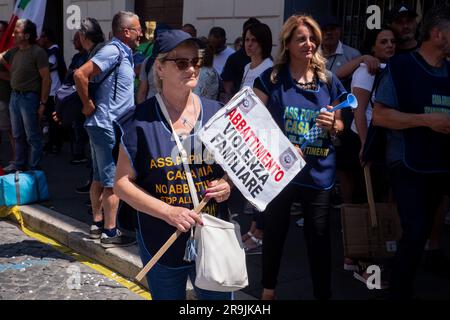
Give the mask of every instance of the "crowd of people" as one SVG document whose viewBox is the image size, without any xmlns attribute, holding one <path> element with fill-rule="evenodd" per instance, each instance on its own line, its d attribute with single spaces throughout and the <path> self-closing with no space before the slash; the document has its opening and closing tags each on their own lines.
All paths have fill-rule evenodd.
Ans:
<svg viewBox="0 0 450 320">
<path fill-rule="evenodd" d="M 332 299 L 331 266 L 330 212 L 338 194 L 342 203 L 366 203 L 363 166 L 371 166 L 375 200 L 396 202 L 403 232 L 395 257 L 389 267 L 392 275 L 385 281 L 391 299 L 411 299 L 414 295 L 414 280 L 425 249 L 428 269 L 450 278 L 450 263 L 441 250 L 450 176 L 450 7 L 431 8 L 422 21 L 419 35 L 415 11 L 404 4 L 390 11 L 382 28 L 367 31 L 360 51 L 341 42 L 342 28 L 338 20 L 330 18 L 317 21 L 309 15 L 293 15 L 284 22 L 279 35 L 274 35 L 268 25 L 250 17 L 243 25 L 241 39 L 236 39 L 234 49 L 226 45 L 226 31 L 218 25 L 212 28 L 207 37 L 198 37 L 195 25 L 185 24 L 180 31 L 162 23 L 141 25 L 140 18 L 132 12 L 119 11 L 113 18 L 111 38 L 107 40 L 96 18 L 85 18 L 72 40 L 76 52 L 67 68 L 53 31 L 45 28 L 38 36 L 35 24 L 28 20 L 18 20 L 14 30 L 14 48 L 0 54 L 0 130 L 11 146 L 13 158 L 5 168 L 6 172 L 37 170 L 45 153 L 59 154 L 65 139 L 71 142 L 72 164 L 92 163 L 89 184 L 81 188 L 89 191 L 92 214 L 89 236 L 106 248 L 138 244 L 142 262 L 146 264 L 176 229 L 183 233 L 147 276 L 152 299 L 185 299 L 187 279 L 195 280 L 195 263 L 183 260 L 190 229 L 202 221 L 193 210 L 192 192 L 211 200 L 203 211 L 227 220 L 229 215 L 228 205 L 237 205 L 239 211 L 248 211 L 247 203 L 230 181 L 223 180 L 224 172 L 220 166 L 209 161 L 210 154 L 202 146 L 200 162 L 195 149 L 198 130 L 243 87 L 250 87 L 268 109 L 274 120 L 306 161 L 306 166 L 263 212 L 254 211 L 250 229 L 241 236 L 247 254 L 262 254 L 262 300 L 275 299 L 281 261 L 293 206 L 300 207 L 314 298 L 321 300 Z M 81 101 L 80 111 L 68 129 L 61 126 L 61 116 L 56 107 L 58 89 L 64 84 L 74 84 Z M 386 134 L 386 145 L 376 159 L 365 156 L 370 133 L 375 130 Z M 344 256 L 344 269 L 353 271 L 364 281 L 369 260 Z M 135 236 L 120 230 L 117 222 L 120 200 L 128 205 L 127 215 L 135 228 Z M 350 91 L 356 96 L 358 107 L 354 112 L 331 110 Z M 194 287 L 198 299 L 230 300 L 234 294 L 204 290 Z M 314 146 L 305 145 L 305 135 L 316 124 L 323 132 Z M 279 39 L 276 56 L 272 56 L 273 38 Z M 0 38 L 8 23 L 0 22 Z M 178 150 L 177 139 L 182 140 L 183 150 Z M 194 184 L 188 182 L 187 175 L 192 176 Z"/>
</svg>

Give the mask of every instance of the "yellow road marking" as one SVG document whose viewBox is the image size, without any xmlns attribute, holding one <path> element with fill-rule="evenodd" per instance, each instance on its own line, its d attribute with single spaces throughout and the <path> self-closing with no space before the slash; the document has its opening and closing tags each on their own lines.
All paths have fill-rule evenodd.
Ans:
<svg viewBox="0 0 450 320">
<path fill-rule="evenodd" d="M 9 216 L 18 223 L 21 230 L 28 236 L 37 240 L 42 243 L 50 245 L 59 251 L 72 257 L 81 263 L 111 279 L 115 281 L 128 289 L 132 292 L 142 297 L 147 300 L 151 300 L 151 296 L 149 292 L 141 286 L 124 278 L 124 277 L 118 275 L 111 270 L 97 263 L 91 259 L 75 252 L 71 249 L 56 241 L 42 234 L 32 231 L 26 227 L 19 208 L 16 206 L 14 207 L 0 207 L 0 218 L 5 218 Z"/>
</svg>

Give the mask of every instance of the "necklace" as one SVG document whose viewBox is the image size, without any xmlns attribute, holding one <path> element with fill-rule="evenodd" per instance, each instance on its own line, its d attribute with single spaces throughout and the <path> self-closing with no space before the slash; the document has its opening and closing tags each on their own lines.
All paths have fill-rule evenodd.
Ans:
<svg viewBox="0 0 450 320">
<path fill-rule="evenodd" d="M 183 116 L 181 116 L 182 122 L 184 126 L 188 126 L 187 125 L 193 129 L 195 126 L 195 124 L 194 124 L 185 117 Z M 193 94 L 192 96 L 192 103 L 194 107 L 194 118 L 197 119 L 197 113 L 195 101 Z"/>
<path fill-rule="evenodd" d="M 195 124 L 193 124 L 187 117 L 180 115 L 180 116 L 182 123 L 185 127 L 190 127 L 192 130 L 195 126 Z M 192 103 L 194 107 L 194 118 L 197 119 L 197 110 L 195 102 L 194 95 L 192 95 Z M 167 100 L 163 95 L 163 97 L 167 105 Z"/>
<path fill-rule="evenodd" d="M 182 116 L 182 118 L 181 116 L 182 122 L 184 126 L 188 125 L 192 128 L 195 126 L 186 118 Z"/>
<path fill-rule="evenodd" d="M 313 80 L 309 82 L 301 82 L 300 80 L 296 80 L 294 77 L 293 79 L 297 86 L 298 87 L 304 90 L 317 90 L 317 75 L 315 74 L 314 73 Z"/>
</svg>

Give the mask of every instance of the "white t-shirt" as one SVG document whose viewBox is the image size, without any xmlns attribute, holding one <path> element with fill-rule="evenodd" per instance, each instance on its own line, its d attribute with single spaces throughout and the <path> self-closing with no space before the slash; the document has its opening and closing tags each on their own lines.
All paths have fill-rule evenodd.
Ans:
<svg viewBox="0 0 450 320">
<path fill-rule="evenodd" d="M 372 96 L 371 95 L 370 99 L 374 104 L 375 96 L 375 92 L 372 91 L 375 79 L 375 75 L 371 75 L 368 71 L 367 64 L 361 63 L 354 73 L 352 77 L 351 88 L 353 92 L 354 87 L 358 88 L 363 89 L 367 91 L 372 92 Z M 366 108 L 366 115 L 367 125 L 368 127 L 372 118 L 372 104 L 369 102 Z M 356 124 L 354 119 L 351 126 L 352 131 L 358 134 Z M 385 68 L 386 64 L 380 64 L 380 68 L 383 69 Z"/>
<path fill-rule="evenodd" d="M 142 64 L 141 67 L 139 78 L 140 81 L 147 81 L 148 87 L 147 96 L 146 94 L 146 99 L 148 99 L 156 95 L 157 91 L 155 82 L 153 74 L 153 65 L 152 65 L 147 74 L 146 70 L 146 66 L 148 62 L 149 58 L 150 57 L 147 57 Z"/>
<path fill-rule="evenodd" d="M 213 67 L 214 67 L 219 75 L 221 75 L 223 68 L 229 56 L 235 52 L 234 50 L 228 47 L 226 47 L 223 51 L 219 53 L 214 55 Z"/>
<path fill-rule="evenodd" d="M 50 72 L 51 79 L 51 83 L 50 96 L 54 96 L 56 95 L 56 91 L 60 88 L 61 84 L 60 78 L 59 77 L 58 70 L 55 70 Z M 49 64 L 54 66 L 57 67 L 57 58 L 55 55 L 51 55 L 50 57 L 49 55 Z M 55 47 L 60 48 L 56 45 L 54 45 L 49 48 L 49 50 Z"/>
<path fill-rule="evenodd" d="M 245 86 L 249 86 L 247 87 L 253 88 L 254 83 L 255 79 L 261 75 L 264 71 L 273 66 L 273 61 L 269 58 L 267 58 L 261 62 L 256 68 L 252 69 L 250 69 L 250 63 L 247 64 L 244 69 L 244 75 L 242 80 L 241 89 Z"/>
</svg>

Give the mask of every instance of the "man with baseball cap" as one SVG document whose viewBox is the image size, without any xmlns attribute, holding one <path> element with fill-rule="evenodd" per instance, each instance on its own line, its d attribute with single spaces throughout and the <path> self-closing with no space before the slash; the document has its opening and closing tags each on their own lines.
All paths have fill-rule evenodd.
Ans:
<svg viewBox="0 0 450 320">
<path fill-rule="evenodd" d="M 395 7 L 388 13 L 387 17 L 387 21 L 388 25 L 392 28 L 395 34 L 397 42 L 396 45 L 396 54 L 406 53 L 414 50 L 418 48 L 418 41 L 416 40 L 417 20 L 416 22 L 417 15 L 416 11 L 406 4 L 402 4 Z"/>
<path fill-rule="evenodd" d="M 391 58 L 377 90 L 373 112 L 373 125 L 387 128 L 386 160 L 389 170 L 389 177 L 403 229 L 403 233 L 397 250 L 390 281 L 390 298 L 395 299 L 412 299 L 414 291 L 414 282 L 426 242 L 431 233 L 433 224 L 436 220 L 436 213 L 444 195 L 448 192 L 448 183 L 450 176 L 450 63 L 445 60 L 450 52 L 450 6 L 432 8 L 425 17 L 422 28 L 422 42 L 418 50 Z M 449 274 L 448 265 L 441 259 L 443 265 Z"/>
</svg>

